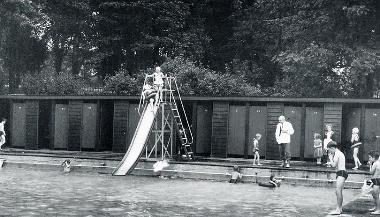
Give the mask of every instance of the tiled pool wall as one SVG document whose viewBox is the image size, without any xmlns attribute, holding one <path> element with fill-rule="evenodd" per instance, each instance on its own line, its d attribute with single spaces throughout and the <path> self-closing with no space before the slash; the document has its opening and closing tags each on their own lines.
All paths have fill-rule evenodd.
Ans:
<svg viewBox="0 0 380 217">
<path fill-rule="evenodd" d="M 241 171 L 243 175 L 243 182 L 250 183 L 263 182 L 267 181 L 270 175 L 273 174 L 277 177 L 285 176 L 284 184 L 310 186 L 331 187 L 335 187 L 335 171 L 322 168 L 293 168 L 289 169 L 272 166 L 262 166 L 258 167 L 241 165 Z M 140 161 L 131 175 L 146 176 L 163 176 L 171 178 L 200 179 L 204 180 L 225 181 L 229 181 L 229 176 L 225 173 L 231 173 L 233 165 L 223 165 L 201 162 L 184 163 L 182 162 L 170 162 L 169 166 L 162 171 L 157 173 L 153 172 L 153 165 L 156 161 L 151 160 L 147 161 Z M 51 170 L 62 170 L 61 164 L 64 158 L 43 157 L 19 156 L 10 156 L 8 155 L 3 167 L 18 168 L 40 169 Z M 113 160 L 71 159 L 71 164 L 72 172 L 87 173 L 94 173 L 109 174 L 110 176 L 119 161 Z M 364 172 L 358 172 L 350 173 L 346 185 L 347 188 L 360 188 L 364 179 L 368 175 Z"/>
</svg>

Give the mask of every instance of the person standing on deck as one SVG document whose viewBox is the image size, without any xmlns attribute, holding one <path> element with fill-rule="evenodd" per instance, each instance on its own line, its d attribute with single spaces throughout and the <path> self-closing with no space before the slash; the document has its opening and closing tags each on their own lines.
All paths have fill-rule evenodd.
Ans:
<svg viewBox="0 0 380 217">
<path fill-rule="evenodd" d="M 4 118 L 3 117 L 0 123 L 0 136 L 1 134 L 0 139 L 0 150 L 2 150 L 2 147 L 5 143 L 6 142 L 5 137 L 6 133 L 5 135 L 5 124 L 7 120 Z"/>
<path fill-rule="evenodd" d="M 293 127 L 291 123 L 286 121 L 285 116 L 281 116 L 278 118 L 279 122 L 277 126 L 275 134 L 277 143 L 279 144 L 280 158 L 282 162 L 281 166 L 284 167 L 289 168 L 290 166 L 290 161 L 291 157 L 290 146 L 291 137 L 294 133 L 294 131 Z"/>
<path fill-rule="evenodd" d="M 370 151 L 368 155 L 369 155 L 369 159 L 368 163 L 371 165 L 370 168 L 370 174 L 372 174 L 373 175 L 369 182 L 370 182 L 372 186 L 372 190 L 371 192 L 375 203 L 375 207 L 369 211 L 374 211 L 370 214 L 379 215 L 380 213 L 380 203 L 379 199 L 380 187 L 380 166 L 379 153 L 375 151 Z"/>
<path fill-rule="evenodd" d="M 327 145 L 327 146 L 329 153 L 329 158 L 330 160 L 328 164 L 329 164 L 333 167 L 335 167 L 336 173 L 336 189 L 337 207 L 334 211 L 329 214 L 333 215 L 339 215 L 342 213 L 343 195 L 342 190 L 343 192 L 344 184 L 348 177 L 348 174 L 346 170 L 345 163 L 345 156 L 338 148 L 338 144 L 334 141 L 330 141 Z"/>
</svg>

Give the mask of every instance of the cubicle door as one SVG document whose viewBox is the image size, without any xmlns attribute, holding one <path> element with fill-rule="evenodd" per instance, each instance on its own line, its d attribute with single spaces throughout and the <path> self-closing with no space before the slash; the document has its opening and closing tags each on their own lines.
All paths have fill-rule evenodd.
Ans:
<svg viewBox="0 0 380 217">
<path fill-rule="evenodd" d="M 304 157 L 307 158 L 313 158 L 314 156 L 314 146 L 313 148 L 314 133 L 318 133 L 322 134 L 323 132 L 323 108 L 317 107 L 306 107 L 306 111 L 305 132 L 305 148 Z"/>
<path fill-rule="evenodd" d="M 365 129 L 360 129 L 361 109 L 359 108 L 350 108 L 347 113 L 345 118 L 346 122 L 344 129 L 344 134 L 343 141 L 342 141 L 345 147 L 346 153 L 345 152 L 346 159 L 353 159 L 352 153 L 350 147 L 351 143 L 350 142 L 352 134 L 352 130 L 354 127 L 358 127 L 360 131 L 364 130 Z"/>
<path fill-rule="evenodd" d="M 244 154 L 245 141 L 246 111 L 246 106 L 236 106 L 232 105 L 230 106 L 229 115 L 229 122 L 228 127 L 229 125 L 228 136 L 228 144 L 227 153 L 230 155 L 238 155 L 243 156 Z"/>
<path fill-rule="evenodd" d="M 302 107 L 294 107 L 286 106 L 284 109 L 284 114 L 287 119 L 292 125 L 294 129 L 294 133 L 291 137 L 291 156 L 294 157 L 300 157 L 301 141 L 301 133 L 302 113 Z"/>
<path fill-rule="evenodd" d="M 379 151 L 380 147 L 380 138 L 379 140 L 380 134 L 380 109 L 376 108 L 367 108 L 365 111 L 365 123 L 364 136 L 365 134 L 363 150 L 364 148 L 364 159 L 368 161 L 368 152 L 371 150 L 375 150 Z"/>
<path fill-rule="evenodd" d="M 66 104 L 56 104 L 55 106 L 54 127 L 54 149 L 67 149 L 68 145 L 68 105 Z"/>
<path fill-rule="evenodd" d="M 139 105 L 137 104 L 130 104 L 129 107 L 129 111 L 128 118 L 129 116 L 128 127 L 128 135 L 126 143 L 126 149 L 128 149 L 137 128 L 137 126 L 139 122 L 140 116 L 138 112 Z M 150 143 L 148 138 L 147 142 L 148 144 L 146 145 L 151 145 L 151 141 Z M 158 116 L 160 113 L 158 111 L 156 118 L 158 118 Z M 154 135 L 152 132 L 151 135 Z M 148 128 L 147 130 L 149 130 Z"/>
<path fill-rule="evenodd" d="M 84 149 L 95 149 L 97 138 L 97 104 L 93 103 L 85 103 L 84 105 L 83 103 L 82 130 L 82 137 L 81 148 Z"/>
<path fill-rule="evenodd" d="M 25 133 L 26 127 L 25 129 L 26 121 L 26 107 L 24 103 L 13 103 L 12 112 L 12 129 L 11 133 L 12 137 L 12 146 L 15 147 L 25 147 L 25 139 L 26 131 Z"/>
<path fill-rule="evenodd" d="M 197 107 L 197 121 L 196 132 L 196 150 L 197 154 L 204 154 L 209 155 L 211 152 L 211 140 L 212 118 L 212 105 L 210 104 L 198 104 Z"/>
<path fill-rule="evenodd" d="M 267 114 L 267 110 L 266 106 L 250 106 L 249 117 L 250 118 L 249 123 L 249 140 L 248 155 L 253 155 L 253 153 L 252 148 L 253 150 L 252 143 L 253 139 L 257 133 L 262 135 L 261 139 L 259 142 L 259 150 L 260 156 L 265 156 L 266 150 L 266 146 L 267 142 L 266 138 Z"/>
</svg>

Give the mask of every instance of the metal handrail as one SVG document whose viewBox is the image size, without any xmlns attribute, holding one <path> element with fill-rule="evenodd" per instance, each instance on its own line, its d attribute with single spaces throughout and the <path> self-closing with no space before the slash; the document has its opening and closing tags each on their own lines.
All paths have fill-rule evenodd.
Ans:
<svg viewBox="0 0 380 217">
<path fill-rule="evenodd" d="M 140 113 L 141 104 L 142 105 L 144 104 L 143 99 L 143 95 L 144 89 L 143 89 L 146 84 L 148 75 L 145 75 L 144 83 L 143 86 L 140 96 L 139 104 L 138 109 L 138 114 L 142 115 Z"/>
</svg>

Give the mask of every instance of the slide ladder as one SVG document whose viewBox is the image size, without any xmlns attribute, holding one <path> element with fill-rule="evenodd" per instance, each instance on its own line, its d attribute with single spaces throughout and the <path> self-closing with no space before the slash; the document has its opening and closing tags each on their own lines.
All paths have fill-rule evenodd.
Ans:
<svg viewBox="0 0 380 217">
<path fill-rule="evenodd" d="M 187 160 L 192 160 L 194 155 L 192 150 L 191 145 L 193 142 L 193 137 L 187 117 L 184 108 L 181 97 L 180 96 L 178 87 L 175 79 L 173 78 L 175 89 L 171 89 L 169 92 L 170 95 L 169 100 L 170 109 L 171 109 L 174 120 L 175 127 L 177 130 L 181 144 L 181 149 L 183 150 Z M 175 91 L 178 95 L 177 97 L 180 103 L 183 113 L 186 122 L 187 128 L 185 126 L 183 122 L 182 121 L 179 109 L 179 107 L 176 102 L 176 99 L 174 95 Z M 170 87 L 172 86 L 170 83 Z"/>
</svg>

